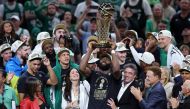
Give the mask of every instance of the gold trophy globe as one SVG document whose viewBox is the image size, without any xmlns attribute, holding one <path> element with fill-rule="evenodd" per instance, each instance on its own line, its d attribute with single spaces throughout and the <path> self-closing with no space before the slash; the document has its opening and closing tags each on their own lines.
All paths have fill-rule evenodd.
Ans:
<svg viewBox="0 0 190 109">
<path fill-rule="evenodd" d="M 110 25 L 112 16 L 113 16 L 114 10 L 113 6 L 109 3 L 105 3 L 101 4 L 98 10 L 98 14 L 96 22 L 97 24 L 97 31 L 98 43 L 92 45 L 96 48 L 111 48 L 111 44 L 108 42 L 109 34 Z"/>
</svg>

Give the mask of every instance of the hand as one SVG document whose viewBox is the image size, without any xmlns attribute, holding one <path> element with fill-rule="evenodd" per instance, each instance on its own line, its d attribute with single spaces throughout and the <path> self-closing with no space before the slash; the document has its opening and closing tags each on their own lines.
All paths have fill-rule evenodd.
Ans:
<svg viewBox="0 0 190 109">
<path fill-rule="evenodd" d="M 113 99 L 111 98 L 107 100 L 107 105 L 111 107 L 111 109 L 116 109 L 117 108 Z"/>
<path fill-rule="evenodd" d="M 50 66 L 50 62 L 48 58 L 46 57 L 44 57 L 43 60 L 43 64 L 46 66 Z"/>
<path fill-rule="evenodd" d="M 95 48 L 97 49 L 93 50 L 93 54 L 97 54 L 100 50 L 99 48 Z"/>
<path fill-rule="evenodd" d="M 115 50 L 116 47 L 116 43 L 111 39 L 107 39 L 110 45 L 111 45 L 111 49 L 114 50 Z"/>
<path fill-rule="evenodd" d="M 140 101 L 142 100 L 142 94 L 140 90 L 140 88 L 136 88 L 133 86 L 131 86 L 130 90 L 131 92 L 139 102 Z"/>
<path fill-rule="evenodd" d="M 88 5 L 84 11 L 84 14 L 88 14 L 90 10 L 90 5 Z"/>
<path fill-rule="evenodd" d="M 129 47 L 133 46 L 135 44 L 135 40 L 132 38 L 127 38 L 130 40 L 129 43 Z"/>
<path fill-rule="evenodd" d="M 77 101 L 73 101 L 72 103 L 71 101 L 71 107 L 79 107 L 78 102 Z"/>
<path fill-rule="evenodd" d="M 14 75 L 14 73 L 13 72 L 9 72 L 7 76 L 7 81 L 9 84 L 12 79 Z"/>
<path fill-rule="evenodd" d="M 179 105 L 179 101 L 175 98 L 171 98 L 169 101 L 172 107 L 173 108 L 177 108 Z"/>
<path fill-rule="evenodd" d="M 90 41 L 88 44 L 88 49 L 90 50 L 94 50 L 97 49 L 93 46 L 97 43 L 94 41 Z"/>
<path fill-rule="evenodd" d="M 154 47 L 156 46 L 156 42 L 152 40 L 147 39 L 145 43 L 145 48 L 148 52 L 149 51 Z"/>
</svg>

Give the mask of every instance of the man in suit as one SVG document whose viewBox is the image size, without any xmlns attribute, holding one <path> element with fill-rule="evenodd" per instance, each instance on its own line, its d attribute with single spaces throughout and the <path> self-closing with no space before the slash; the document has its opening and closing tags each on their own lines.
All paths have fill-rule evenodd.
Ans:
<svg viewBox="0 0 190 109">
<path fill-rule="evenodd" d="M 155 66 L 150 66 L 152 67 L 148 67 L 146 71 L 146 78 L 145 80 L 150 86 L 146 92 L 145 94 L 145 98 L 142 97 L 142 94 L 139 88 L 136 88 L 132 86 L 131 88 L 131 92 L 139 102 L 140 108 L 143 109 L 167 109 L 167 100 L 165 91 L 161 83 L 160 82 L 161 75 L 161 71 L 159 67 Z"/>
<path fill-rule="evenodd" d="M 185 97 L 182 104 L 181 102 L 180 104 L 180 100 L 179 102 L 178 98 L 171 98 L 170 101 L 172 109 L 189 109 L 190 105 L 190 80 L 186 80 L 181 87 L 182 89 L 182 93 Z"/>
<path fill-rule="evenodd" d="M 123 77 L 124 79 L 121 84 L 121 88 L 120 89 L 116 100 L 111 99 L 113 98 L 108 99 L 108 101 L 107 105 L 111 107 L 113 109 L 139 109 L 138 100 L 134 97 L 130 91 L 131 86 L 138 87 L 138 85 L 136 81 L 135 80 L 137 73 L 137 69 L 136 65 L 129 63 L 124 66 L 124 77 Z"/>
</svg>

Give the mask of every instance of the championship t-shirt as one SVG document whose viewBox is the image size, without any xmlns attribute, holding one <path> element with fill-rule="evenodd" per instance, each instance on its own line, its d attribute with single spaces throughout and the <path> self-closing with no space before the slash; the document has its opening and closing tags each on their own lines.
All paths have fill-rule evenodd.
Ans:
<svg viewBox="0 0 190 109">
<path fill-rule="evenodd" d="M 89 100 L 88 109 L 110 109 L 109 105 L 108 107 L 107 104 L 107 100 L 110 98 L 114 99 L 117 98 L 117 94 L 119 90 L 120 82 L 120 78 L 119 80 L 114 78 L 114 77 L 111 73 L 110 75 L 104 74 L 101 73 L 96 71 L 92 71 L 92 73 L 87 79 L 87 80 L 90 84 L 90 93 Z"/>
</svg>

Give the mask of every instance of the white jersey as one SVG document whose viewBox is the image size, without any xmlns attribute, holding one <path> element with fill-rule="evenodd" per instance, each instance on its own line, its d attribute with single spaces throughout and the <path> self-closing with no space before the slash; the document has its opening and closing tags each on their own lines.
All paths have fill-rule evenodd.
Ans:
<svg viewBox="0 0 190 109">
<path fill-rule="evenodd" d="M 184 56 L 179 49 L 172 44 L 171 44 L 168 49 L 167 56 L 167 67 L 169 68 L 175 63 L 179 64 L 182 69 L 182 65 L 184 58 L 185 60 Z"/>
</svg>

